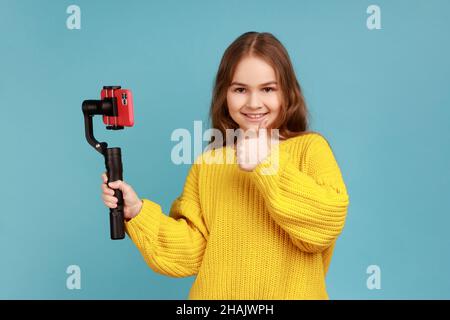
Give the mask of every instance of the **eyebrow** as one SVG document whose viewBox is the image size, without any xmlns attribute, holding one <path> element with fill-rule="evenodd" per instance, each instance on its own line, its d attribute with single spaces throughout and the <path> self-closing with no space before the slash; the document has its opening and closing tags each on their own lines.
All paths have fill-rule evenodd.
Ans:
<svg viewBox="0 0 450 320">
<path fill-rule="evenodd" d="M 230 86 L 234 85 L 243 86 L 249 86 L 243 83 L 237 82 L 236 82 L 232 82 Z M 265 86 L 273 84 L 277 84 L 277 82 L 275 81 L 269 81 L 271 82 L 267 82 L 260 85 L 261 86 Z"/>
</svg>

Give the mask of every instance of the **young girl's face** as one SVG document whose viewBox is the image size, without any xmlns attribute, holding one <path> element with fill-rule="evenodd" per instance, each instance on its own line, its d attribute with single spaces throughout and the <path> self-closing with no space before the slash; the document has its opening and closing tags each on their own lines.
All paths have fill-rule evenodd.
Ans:
<svg viewBox="0 0 450 320">
<path fill-rule="evenodd" d="M 239 126 L 242 130 L 257 129 L 259 124 L 267 118 L 269 126 L 276 120 L 280 112 L 282 98 L 274 69 L 270 65 L 260 58 L 248 56 L 242 59 L 237 66 L 230 86 L 227 92 L 227 102 L 229 113 L 232 118 Z"/>
</svg>

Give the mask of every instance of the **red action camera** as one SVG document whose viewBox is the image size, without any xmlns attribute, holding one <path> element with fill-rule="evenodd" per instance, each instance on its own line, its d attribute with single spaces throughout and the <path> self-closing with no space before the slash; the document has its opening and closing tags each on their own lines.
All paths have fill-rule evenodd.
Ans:
<svg viewBox="0 0 450 320">
<path fill-rule="evenodd" d="M 117 106 L 117 116 L 103 116 L 103 121 L 105 125 L 112 126 L 126 126 L 130 127 L 134 125 L 133 100 L 131 90 L 127 89 L 122 89 L 118 86 L 116 87 L 106 87 L 102 89 L 101 94 L 101 99 L 108 98 L 116 98 Z"/>
</svg>

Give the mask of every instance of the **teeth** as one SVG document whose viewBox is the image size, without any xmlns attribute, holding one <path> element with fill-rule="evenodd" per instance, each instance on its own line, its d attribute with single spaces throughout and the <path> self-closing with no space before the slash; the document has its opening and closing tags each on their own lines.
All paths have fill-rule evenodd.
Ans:
<svg viewBox="0 0 450 320">
<path fill-rule="evenodd" d="M 245 114 L 246 116 L 253 119 L 257 119 L 260 118 L 266 114 Z"/>
</svg>

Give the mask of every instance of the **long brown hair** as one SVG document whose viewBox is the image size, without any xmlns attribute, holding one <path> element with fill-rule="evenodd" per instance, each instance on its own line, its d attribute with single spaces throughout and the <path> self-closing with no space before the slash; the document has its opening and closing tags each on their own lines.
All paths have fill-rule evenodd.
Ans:
<svg viewBox="0 0 450 320">
<path fill-rule="evenodd" d="M 308 112 L 301 88 L 298 82 L 291 62 L 287 51 L 278 39 L 270 33 L 247 32 L 238 37 L 225 51 L 221 60 L 215 80 L 209 116 L 212 124 L 212 127 L 221 131 L 223 137 L 226 137 L 226 129 L 238 129 L 239 125 L 232 119 L 229 113 L 226 99 L 228 90 L 237 65 L 241 59 L 247 56 L 254 56 L 261 58 L 273 67 L 282 92 L 282 102 L 279 116 L 270 127 L 279 129 L 279 134 L 286 139 L 303 134 L 308 132 Z"/>
</svg>

